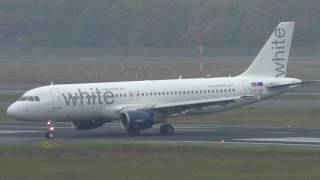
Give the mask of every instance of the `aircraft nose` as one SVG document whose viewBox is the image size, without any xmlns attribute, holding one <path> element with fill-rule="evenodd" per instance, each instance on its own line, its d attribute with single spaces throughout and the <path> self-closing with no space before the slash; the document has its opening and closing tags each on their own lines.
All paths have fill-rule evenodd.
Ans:
<svg viewBox="0 0 320 180">
<path fill-rule="evenodd" d="M 18 117 L 18 109 L 16 103 L 14 103 L 10 105 L 7 109 L 7 115 L 10 117 L 17 119 Z"/>
</svg>

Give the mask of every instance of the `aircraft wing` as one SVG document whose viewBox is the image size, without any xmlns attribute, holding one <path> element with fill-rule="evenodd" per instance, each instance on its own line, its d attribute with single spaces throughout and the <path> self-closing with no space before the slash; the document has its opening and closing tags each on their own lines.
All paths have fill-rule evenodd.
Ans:
<svg viewBox="0 0 320 180">
<path fill-rule="evenodd" d="M 272 89 L 280 88 L 296 85 L 303 85 L 301 86 L 308 84 L 319 83 L 320 81 L 320 80 L 314 80 L 310 81 L 307 81 L 295 83 L 283 84 L 277 85 L 279 84 L 270 84 L 266 86 L 267 88 Z"/>
<path fill-rule="evenodd" d="M 229 104 L 230 103 L 234 102 L 243 98 L 244 97 L 239 96 L 235 96 L 233 97 L 215 98 L 211 98 L 203 100 L 180 101 L 179 102 L 167 103 L 159 104 L 144 106 L 136 106 L 135 108 L 131 107 L 127 108 L 122 108 L 122 110 L 128 109 L 143 110 L 148 110 L 156 112 L 163 113 L 168 115 L 180 112 L 188 109 L 206 107 L 204 106 L 218 105 L 225 106 Z"/>
<path fill-rule="evenodd" d="M 169 103 L 153 105 L 152 108 L 153 109 L 157 109 L 176 108 L 182 108 L 186 109 L 200 107 L 214 105 L 225 105 L 241 98 L 242 97 L 236 96 L 238 97 L 217 98 L 213 98 L 202 100 L 183 101 L 179 102 Z"/>
</svg>

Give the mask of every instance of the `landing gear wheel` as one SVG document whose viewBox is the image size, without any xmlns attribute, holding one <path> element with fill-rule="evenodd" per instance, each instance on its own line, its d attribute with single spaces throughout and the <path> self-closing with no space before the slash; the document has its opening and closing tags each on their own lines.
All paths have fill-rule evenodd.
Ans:
<svg viewBox="0 0 320 180">
<path fill-rule="evenodd" d="M 45 138 L 52 139 L 54 138 L 55 130 L 53 122 L 50 120 L 49 120 L 47 124 L 48 125 L 48 129 L 45 135 L 47 137 Z"/>
<path fill-rule="evenodd" d="M 172 135 L 174 132 L 174 127 L 170 124 L 164 124 L 160 126 L 160 133 L 163 135 Z"/>
<path fill-rule="evenodd" d="M 134 136 L 139 135 L 140 134 L 140 130 L 138 129 L 133 129 L 135 128 L 131 129 L 127 129 L 128 134 Z"/>
</svg>

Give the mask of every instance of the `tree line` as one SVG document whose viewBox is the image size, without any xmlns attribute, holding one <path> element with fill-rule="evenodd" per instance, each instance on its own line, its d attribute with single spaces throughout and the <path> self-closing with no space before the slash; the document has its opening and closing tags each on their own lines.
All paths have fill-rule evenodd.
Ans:
<svg viewBox="0 0 320 180">
<path fill-rule="evenodd" d="M 295 44 L 302 46 L 320 46 L 320 1 L 316 0 L 210 0 L 89 0 L 0 0 L 0 45 L 7 46 L 34 46 L 57 47 L 178 47 L 201 45 L 214 46 L 230 46 L 234 47 L 243 46 L 256 46 L 264 42 L 279 21 L 296 21 Z"/>
</svg>

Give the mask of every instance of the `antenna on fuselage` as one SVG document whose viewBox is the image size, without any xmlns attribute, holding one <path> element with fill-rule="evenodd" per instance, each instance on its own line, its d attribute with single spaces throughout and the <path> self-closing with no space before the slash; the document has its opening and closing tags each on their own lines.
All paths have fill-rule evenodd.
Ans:
<svg viewBox="0 0 320 180">
<path fill-rule="evenodd" d="M 204 77 L 204 71 L 203 56 L 203 51 L 204 49 L 202 45 L 200 47 L 200 60 L 199 58 L 200 66 L 200 77 Z"/>
</svg>

